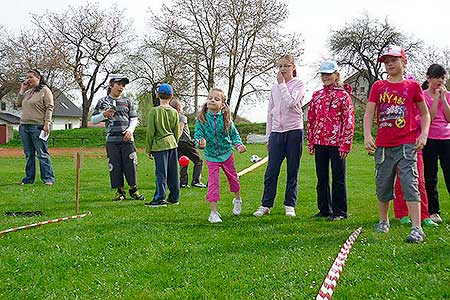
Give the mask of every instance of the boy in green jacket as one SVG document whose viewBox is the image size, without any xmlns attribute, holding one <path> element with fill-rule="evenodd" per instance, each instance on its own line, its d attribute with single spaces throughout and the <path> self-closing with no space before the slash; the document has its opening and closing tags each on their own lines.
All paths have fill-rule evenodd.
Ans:
<svg viewBox="0 0 450 300">
<path fill-rule="evenodd" d="M 179 197 L 178 160 L 177 151 L 179 132 L 179 123 L 177 111 L 169 105 L 170 101 L 173 97 L 173 91 L 171 85 L 164 83 L 159 86 L 157 91 L 160 99 L 160 106 L 154 107 L 150 110 L 148 117 L 148 125 L 146 135 L 146 151 L 149 155 L 149 158 L 155 160 L 156 190 L 152 201 L 144 204 L 150 207 L 156 207 L 167 206 L 167 203 L 172 204 L 179 204 Z M 170 192 L 166 203 L 166 190 L 168 186 Z"/>
</svg>

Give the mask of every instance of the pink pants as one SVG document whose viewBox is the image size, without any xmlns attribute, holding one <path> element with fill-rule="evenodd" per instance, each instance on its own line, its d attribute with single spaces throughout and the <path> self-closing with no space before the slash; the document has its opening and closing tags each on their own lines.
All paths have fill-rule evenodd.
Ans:
<svg viewBox="0 0 450 300">
<path fill-rule="evenodd" d="M 418 185 L 420 195 L 421 203 L 421 220 L 423 220 L 430 217 L 428 210 L 428 200 L 425 185 L 424 176 L 424 172 L 423 155 L 421 150 L 417 154 L 417 167 L 419 175 L 419 187 Z M 408 216 L 408 209 L 405 201 L 403 195 L 399 178 L 397 176 L 395 183 L 394 192 L 395 190 L 394 207 L 394 214 L 395 218 L 400 218 Z"/>
<path fill-rule="evenodd" d="M 234 155 L 232 154 L 226 161 L 222 162 L 215 162 L 205 161 L 208 169 L 208 190 L 206 198 L 207 202 L 218 202 L 220 198 L 220 168 L 222 168 L 227 178 L 230 187 L 230 191 L 234 193 L 240 191 L 240 184 L 234 164 Z"/>
</svg>

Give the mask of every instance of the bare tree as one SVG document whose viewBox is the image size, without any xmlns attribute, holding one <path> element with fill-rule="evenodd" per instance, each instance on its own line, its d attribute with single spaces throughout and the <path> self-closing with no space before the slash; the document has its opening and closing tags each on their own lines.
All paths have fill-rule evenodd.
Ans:
<svg viewBox="0 0 450 300">
<path fill-rule="evenodd" d="M 220 42 L 220 35 L 223 28 L 223 8 L 222 1 L 218 0 L 175 0 L 170 8 L 163 4 L 161 16 L 155 15 L 153 19 L 153 25 L 156 30 L 176 39 L 183 44 L 182 49 L 190 49 L 189 53 L 192 54 L 190 61 L 192 66 L 194 66 L 195 60 L 195 55 L 199 55 L 199 76 L 204 88 L 208 90 L 215 85 L 215 76 L 216 62 L 221 53 L 223 47 Z"/>
<path fill-rule="evenodd" d="M 441 48 L 435 45 L 426 45 L 420 52 L 417 56 L 412 59 L 411 63 L 408 63 L 407 70 L 408 72 L 413 74 L 420 82 L 426 80 L 426 72 L 430 65 L 436 63 L 440 64 L 450 71 L 450 49 L 446 48 Z"/>
<path fill-rule="evenodd" d="M 189 50 L 183 49 L 183 45 L 177 42 L 177 40 L 163 33 L 157 33 L 150 38 L 146 38 L 141 46 L 137 48 L 129 58 L 130 62 L 126 65 L 126 72 L 139 84 L 141 89 L 153 92 L 159 82 L 168 82 L 174 87 L 175 96 L 185 103 L 187 110 L 196 109 L 192 105 L 191 101 L 192 97 L 192 69 L 186 59 Z"/>
<path fill-rule="evenodd" d="M 238 94 L 236 98 L 236 103 L 233 114 L 233 119 L 236 118 L 242 100 L 253 93 L 267 91 L 267 84 L 266 80 L 269 75 L 272 80 L 272 72 L 270 72 L 274 67 L 276 59 L 283 54 L 290 53 L 297 57 L 304 53 L 300 46 L 300 39 L 294 35 L 282 35 L 278 28 L 288 15 L 287 5 L 279 1 L 265 0 L 254 1 L 250 0 L 231 0 L 226 3 L 227 22 L 225 23 L 226 29 L 223 35 L 223 44 L 226 49 L 227 62 L 226 71 L 226 76 L 228 83 L 228 101 L 230 102 L 236 89 Z M 258 82 L 264 84 L 258 87 Z"/>
<path fill-rule="evenodd" d="M 414 57 L 423 43 L 419 40 L 413 41 L 386 20 L 382 21 L 370 17 L 366 15 L 361 18 L 353 20 L 345 25 L 341 29 L 333 31 L 329 41 L 330 50 L 338 62 L 338 63 L 359 74 L 369 83 L 369 90 L 375 81 L 381 79 L 383 74 L 382 64 L 376 60 L 382 53 L 383 49 L 390 44 L 396 44 L 402 46 L 408 54 L 410 58 Z"/>
<path fill-rule="evenodd" d="M 15 92 L 19 89 L 20 81 L 23 80 L 26 72 L 31 69 L 38 69 L 46 81 L 50 88 L 57 90 L 61 93 L 65 91 L 64 87 L 68 89 L 73 87 L 66 73 L 64 64 L 59 54 L 60 50 L 46 43 L 43 37 L 38 31 L 30 29 L 31 30 L 23 31 L 16 35 L 9 34 L 4 31 L 0 31 L 0 52 L 2 56 L 0 63 L 0 99 L 10 92 Z"/>
<path fill-rule="evenodd" d="M 280 24 L 288 17 L 286 4 L 279 1 L 263 0 L 227 0 L 223 1 L 213 0 L 190 0 L 186 1 L 176 0 L 171 7 L 164 6 L 161 16 L 156 16 L 152 19 L 154 30 L 171 40 L 172 49 L 177 49 L 166 56 L 171 60 L 179 63 L 177 69 L 183 68 L 184 74 L 190 74 L 193 78 L 192 83 L 194 95 L 194 107 L 197 108 L 199 92 L 199 88 L 204 91 L 208 90 L 218 82 L 223 83 L 228 87 L 226 93 L 229 103 L 233 97 L 237 99 L 233 117 L 236 117 L 243 99 L 250 99 L 252 94 L 267 91 L 267 80 L 273 76 L 273 69 L 276 58 L 285 53 L 302 54 L 299 37 L 280 34 Z"/>
<path fill-rule="evenodd" d="M 87 127 L 89 110 L 95 95 L 105 84 L 110 74 L 119 72 L 123 67 L 123 58 L 128 52 L 128 43 L 132 42 L 131 26 L 124 16 L 124 12 L 114 5 L 108 10 L 101 10 L 97 4 L 88 3 L 84 6 L 72 7 L 61 13 L 47 12 L 43 15 L 33 15 L 33 23 L 45 36 L 47 41 L 52 45 L 59 48 L 61 58 L 77 85 L 82 97 L 82 127 Z"/>
</svg>

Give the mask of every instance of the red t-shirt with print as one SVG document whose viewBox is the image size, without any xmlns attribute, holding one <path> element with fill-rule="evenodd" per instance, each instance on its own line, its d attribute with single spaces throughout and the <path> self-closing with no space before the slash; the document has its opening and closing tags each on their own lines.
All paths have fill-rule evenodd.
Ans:
<svg viewBox="0 0 450 300">
<path fill-rule="evenodd" d="M 376 146 L 387 147 L 394 147 L 404 144 L 416 142 L 416 124 L 414 111 L 416 102 L 424 101 L 424 93 L 419 83 L 414 80 L 404 80 L 400 82 L 393 83 L 386 80 L 379 80 L 373 84 L 369 96 L 368 102 L 376 103 L 377 115 L 377 121 Z"/>
</svg>

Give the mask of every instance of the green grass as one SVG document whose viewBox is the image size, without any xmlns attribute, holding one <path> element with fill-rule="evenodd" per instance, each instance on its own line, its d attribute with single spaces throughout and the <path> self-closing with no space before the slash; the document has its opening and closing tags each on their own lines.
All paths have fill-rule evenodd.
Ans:
<svg viewBox="0 0 450 300">
<path fill-rule="evenodd" d="M 416 245 L 407 244 L 404 240 L 410 229 L 393 220 L 390 234 L 376 235 L 372 228 L 377 219 L 377 202 L 374 195 L 373 160 L 365 154 L 361 145 L 356 145 L 348 160 L 349 219 L 334 223 L 310 218 L 316 211 L 315 175 L 313 158 L 304 151 L 299 180 L 299 200 L 296 218 L 285 218 L 282 203 L 286 172 L 283 168 L 275 208 L 270 216 L 258 219 L 250 215 L 259 205 L 263 187 L 264 166 L 243 176 L 241 181 L 244 203 L 242 217 L 231 216 L 231 195 L 222 177 L 222 201 L 218 204 L 224 223 L 211 225 L 206 221 L 210 210 L 204 200 L 206 189 L 182 189 L 181 205 L 164 208 L 148 208 L 136 201 L 111 202 L 113 192 L 109 188 L 106 158 L 85 158 L 81 174 L 81 212 L 91 211 L 92 215 L 79 220 L 72 220 L 8 234 L 0 238 L 0 299 L 314 299 L 340 248 L 351 233 L 359 226 L 363 226 L 363 231 L 354 245 L 332 299 L 450 299 L 450 228 L 448 224 L 450 203 L 441 178 L 439 183 L 444 224 L 434 229 L 426 229 L 427 236 L 424 243 Z M 75 214 L 74 166 L 73 157 L 60 157 L 53 157 L 57 182 L 52 188 L 39 183 L 23 186 L 15 184 L 23 177 L 24 158 L 0 158 L 0 214 L 0 230 L 36 222 Z M 139 188 L 148 200 L 154 192 L 154 165 L 143 154 L 139 154 Z M 247 153 L 235 156 L 237 169 L 241 170 L 250 165 L 249 158 L 251 154 L 266 155 L 264 146 L 249 145 Z M 43 210 L 46 216 L 27 218 L 2 216 L 5 211 L 20 211 Z"/>
</svg>

